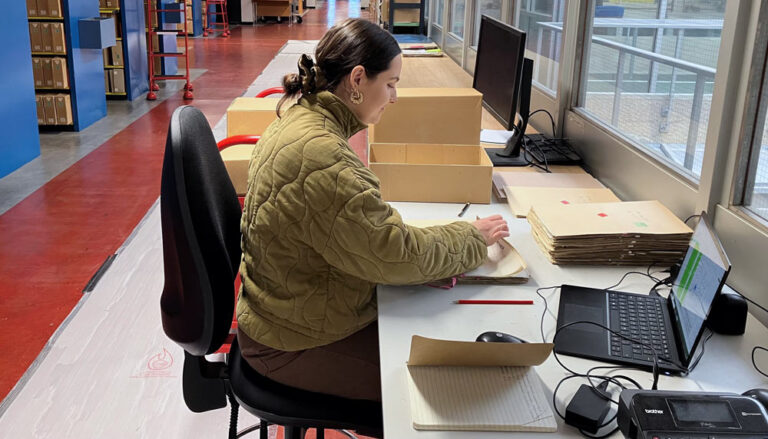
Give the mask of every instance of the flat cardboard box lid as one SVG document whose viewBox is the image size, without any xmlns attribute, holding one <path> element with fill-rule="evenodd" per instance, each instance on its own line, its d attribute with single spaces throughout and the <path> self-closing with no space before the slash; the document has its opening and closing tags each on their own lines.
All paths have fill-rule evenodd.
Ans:
<svg viewBox="0 0 768 439">
<path fill-rule="evenodd" d="M 275 111 L 280 98 L 271 98 L 239 97 L 234 100 L 227 110 L 227 112 L 232 111 Z"/>
<path fill-rule="evenodd" d="M 483 94 L 472 88 L 397 88 L 397 94 L 398 98 L 421 97 L 461 97 L 465 96 L 472 97 L 481 97 Z"/>
<path fill-rule="evenodd" d="M 455 341 L 434 339 L 413 335 L 411 343 L 410 356 L 408 362 L 408 366 L 532 366 L 541 364 L 549 357 L 554 345 L 550 343 L 496 343 Z"/>
</svg>

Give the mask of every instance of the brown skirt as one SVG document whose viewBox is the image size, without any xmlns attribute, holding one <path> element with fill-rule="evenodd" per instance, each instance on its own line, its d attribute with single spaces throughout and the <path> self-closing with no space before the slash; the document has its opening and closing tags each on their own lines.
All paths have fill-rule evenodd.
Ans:
<svg viewBox="0 0 768 439">
<path fill-rule="evenodd" d="M 359 331 L 341 340 L 327 345 L 299 351 L 288 352 L 271 348 L 254 341 L 244 333 L 238 330 L 238 340 L 244 359 L 259 373 L 274 381 L 300 389 L 354 399 L 381 401 L 380 366 L 378 344 L 378 324 L 374 322 Z"/>
</svg>

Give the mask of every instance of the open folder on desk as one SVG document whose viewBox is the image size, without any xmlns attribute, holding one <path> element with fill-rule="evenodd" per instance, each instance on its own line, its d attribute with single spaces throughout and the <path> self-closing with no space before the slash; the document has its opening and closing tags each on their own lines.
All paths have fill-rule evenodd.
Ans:
<svg viewBox="0 0 768 439">
<path fill-rule="evenodd" d="M 528 282 L 529 276 L 525 262 L 515 248 L 504 238 L 488 248 L 488 255 L 482 266 L 454 278 L 444 279 L 429 283 L 432 286 L 450 286 L 455 283 L 460 284 L 520 284 Z M 442 220 L 406 220 L 407 224 L 417 227 L 425 227 L 450 224 L 456 220 L 440 219 Z"/>
<path fill-rule="evenodd" d="M 407 364 L 411 412 L 414 429 L 420 430 L 520 431 L 533 432 L 553 432 L 557 430 L 557 424 L 542 383 L 532 366 L 542 364 L 550 354 L 554 345 L 550 343 L 487 343 L 438 340 L 413 335 L 409 360 Z"/>
</svg>

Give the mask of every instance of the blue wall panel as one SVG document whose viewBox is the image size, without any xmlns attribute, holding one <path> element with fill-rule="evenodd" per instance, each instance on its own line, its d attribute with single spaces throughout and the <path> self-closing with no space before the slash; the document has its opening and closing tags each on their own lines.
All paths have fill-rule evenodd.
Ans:
<svg viewBox="0 0 768 439">
<path fill-rule="evenodd" d="M 81 130 L 89 126 L 106 115 L 106 104 L 103 62 L 103 57 L 100 49 L 80 49 L 78 23 L 79 19 L 86 18 L 99 17 L 99 2 L 91 0 L 62 0 L 68 44 L 68 61 L 70 73 L 70 82 L 75 130 Z"/>
<path fill-rule="evenodd" d="M 135 99 L 148 91 L 148 63 L 143 0 L 123 0 L 121 11 L 123 23 L 123 47 L 125 52 L 124 57 L 127 81 L 126 88 L 129 100 Z"/>
<path fill-rule="evenodd" d="M 0 71 L 0 177 L 3 177 L 39 155 L 40 150 L 29 34 L 27 18 L 26 3 L 22 1 L 4 1 L 2 13 L 0 13 L 0 40 L 5 43 L 0 45 L 0 59 L 3 65 Z"/>
</svg>

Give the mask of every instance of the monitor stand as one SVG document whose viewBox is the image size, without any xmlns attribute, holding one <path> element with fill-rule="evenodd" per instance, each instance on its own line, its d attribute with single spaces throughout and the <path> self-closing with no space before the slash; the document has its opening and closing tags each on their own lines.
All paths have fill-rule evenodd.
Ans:
<svg viewBox="0 0 768 439">
<path fill-rule="evenodd" d="M 507 141 L 505 148 L 486 148 L 486 151 L 494 167 L 523 166 L 528 166 L 529 162 L 521 152 L 522 137 L 520 134 L 520 129 L 517 127 L 514 128 L 514 133 Z"/>
</svg>

